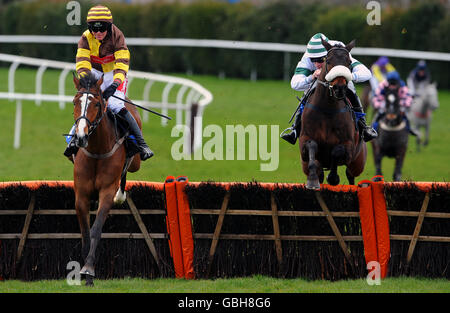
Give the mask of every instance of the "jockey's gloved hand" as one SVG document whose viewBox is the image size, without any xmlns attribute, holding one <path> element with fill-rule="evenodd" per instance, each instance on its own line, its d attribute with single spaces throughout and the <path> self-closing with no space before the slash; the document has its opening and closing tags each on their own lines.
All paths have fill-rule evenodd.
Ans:
<svg viewBox="0 0 450 313">
<path fill-rule="evenodd" d="M 110 86 L 105 89 L 103 93 L 103 98 L 106 100 L 111 96 L 114 94 L 117 89 L 119 85 L 119 83 L 117 82 L 113 82 Z"/>
</svg>

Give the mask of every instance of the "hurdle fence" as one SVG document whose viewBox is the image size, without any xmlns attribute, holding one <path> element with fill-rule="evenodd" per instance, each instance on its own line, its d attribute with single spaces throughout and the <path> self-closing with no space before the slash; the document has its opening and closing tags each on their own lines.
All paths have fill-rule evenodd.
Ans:
<svg viewBox="0 0 450 313">
<path fill-rule="evenodd" d="M 129 182 L 127 186 L 128 193 L 126 204 L 111 210 L 110 215 L 120 218 L 128 215 L 139 231 L 105 232 L 101 235 L 103 239 L 144 241 L 156 269 L 150 277 L 207 278 L 225 276 L 256 274 L 266 274 L 281 277 L 303 277 L 308 269 L 301 264 L 307 258 L 316 259 L 320 266 L 319 273 L 309 278 L 338 279 L 366 275 L 365 265 L 372 261 L 380 262 L 382 277 L 408 274 L 413 275 L 450 277 L 449 268 L 450 239 L 448 228 L 450 221 L 450 208 L 446 200 L 450 195 L 450 185 L 446 183 L 385 183 L 381 181 L 364 181 L 355 186 L 336 186 L 322 185 L 321 191 L 309 191 L 301 184 L 243 183 L 197 183 L 172 177 L 163 183 Z M 76 224 L 75 209 L 46 209 L 42 200 L 36 205 L 38 192 L 44 185 L 46 191 L 59 188 L 70 190 L 74 187 L 72 181 L 45 181 L 0 183 L 0 276 L 16 277 L 5 272 L 7 260 L 18 265 L 23 257 L 29 241 L 69 240 L 82 238 L 78 232 L 53 232 L 29 231 L 38 216 L 70 216 Z M 21 203 L 21 209 L 11 207 L 4 198 L 17 188 L 29 191 L 29 197 L 18 196 L 26 201 Z M 23 225 L 20 232 L 4 232 L 3 227 L 13 217 L 20 220 L 16 225 Z M 260 268 L 232 271 L 239 267 L 236 260 L 247 260 L 250 267 L 261 262 Z M 332 255 L 336 264 L 327 264 L 325 251 L 334 251 Z M 140 199 L 150 191 L 154 193 L 153 203 Z M 309 224 L 314 225 L 309 234 L 302 234 Z M 6 247 L 12 251 L 6 251 L 1 241 L 15 243 Z M 34 260 L 22 261 L 32 268 Z M 133 194 L 133 188 L 142 188 L 141 193 Z M 401 197 L 414 198 L 409 204 Z M 394 199 L 403 190 L 407 195 Z M 313 252 L 307 251 L 307 247 L 316 247 Z M 332 269 L 346 273 L 331 273 Z M 148 217 L 159 217 L 152 221 Z M 417 262 L 426 262 L 423 266 Z M 421 267 L 422 271 L 413 268 Z M 438 250 L 440 256 L 434 254 Z"/>
</svg>

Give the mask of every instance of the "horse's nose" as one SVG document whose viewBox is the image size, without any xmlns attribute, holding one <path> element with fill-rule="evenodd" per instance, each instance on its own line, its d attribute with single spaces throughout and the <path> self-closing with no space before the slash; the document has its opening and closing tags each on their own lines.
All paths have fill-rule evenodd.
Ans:
<svg viewBox="0 0 450 313">
<path fill-rule="evenodd" d="M 77 135 L 75 140 L 76 146 L 82 148 L 86 148 L 88 145 L 88 139 L 86 135 L 82 136 L 79 136 Z"/>
<path fill-rule="evenodd" d="M 345 85 L 339 84 L 337 84 L 333 86 L 334 92 L 337 98 L 341 99 L 345 97 L 346 91 L 347 86 L 344 84 Z"/>
</svg>

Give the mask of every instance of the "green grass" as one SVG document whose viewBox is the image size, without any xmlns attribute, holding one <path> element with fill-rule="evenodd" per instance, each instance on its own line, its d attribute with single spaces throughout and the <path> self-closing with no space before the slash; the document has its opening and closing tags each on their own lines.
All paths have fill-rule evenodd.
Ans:
<svg viewBox="0 0 450 313">
<path fill-rule="evenodd" d="M 325 281 L 308 281 L 301 279 L 280 279 L 261 276 L 254 276 L 247 278 L 239 278 L 207 280 L 161 279 L 133 279 L 129 278 L 109 280 L 94 280 L 95 287 L 86 287 L 83 280 L 81 286 L 71 286 L 64 280 L 54 280 L 30 282 L 15 281 L 15 280 L 0 282 L 0 293 L 18 292 L 35 293 L 51 293 L 55 292 L 62 293 L 182 293 L 413 293 L 450 293 L 450 281 L 443 279 L 407 278 L 408 277 L 388 278 L 382 280 L 380 285 L 368 285 L 365 279 L 351 280 L 343 280 L 335 282 Z"/>
<path fill-rule="evenodd" d="M 66 105 L 65 110 L 60 110 L 57 103 L 43 103 L 40 107 L 29 101 L 23 101 L 23 123 L 20 149 L 13 149 L 13 138 L 15 111 L 15 103 L 3 99 L 0 103 L 0 118 L 3 132 L 0 136 L 0 181 L 25 180 L 69 180 L 73 179 L 72 164 L 63 157 L 65 142 L 61 134 L 69 131 L 73 122 L 71 103 Z M 262 182 L 305 182 L 306 178 L 301 170 L 298 146 L 292 146 L 280 139 L 279 144 L 279 167 L 274 171 L 260 171 L 260 164 L 267 163 L 258 156 L 258 160 L 248 160 L 248 150 L 246 160 L 231 160 L 173 160 L 171 153 L 172 144 L 180 138 L 170 136 L 174 121 L 165 127 L 161 126 L 160 118 L 152 115 L 149 121 L 143 127 L 145 138 L 156 155 L 150 160 L 142 164 L 140 172 L 129 174 L 128 180 L 164 181 L 167 175 L 187 175 L 191 181 L 250 181 L 254 180 Z M 291 89 L 288 82 L 280 81 L 253 81 L 234 79 L 221 79 L 209 76 L 188 76 L 211 91 L 214 97 L 213 102 L 206 107 L 204 114 L 204 126 L 214 124 L 219 126 L 225 134 L 226 125 L 279 125 L 279 132 L 289 126 L 288 120 L 297 104 L 295 97 L 298 93 Z M 448 122 L 450 111 L 450 92 L 445 90 L 439 93 L 440 107 L 435 113 L 431 131 L 431 144 L 420 153 L 416 153 L 414 137 L 410 137 L 409 147 L 403 170 L 403 179 L 417 181 L 448 181 L 450 177 L 450 130 Z M 18 92 L 32 92 L 34 88 L 35 70 L 20 69 L 17 74 L 16 83 Z M 44 76 L 44 92 L 56 93 L 59 72 L 47 71 Z M 369 154 L 364 173 L 356 180 L 369 179 L 375 174 L 371 149 L 368 144 Z M 131 98 L 140 97 L 144 82 L 137 80 L 132 82 L 129 89 Z M 394 160 L 384 158 L 383 168 L 386 181 L 392 180 Z M 69 76 L 66 83 L 67 94 L 74 94 L 74 88 Z M 0 69 L 0 79 L 7 82 L 7 69 Z M 343 168 L 340 168 L 341 183 L 347 183 Z M 161 90 L 163 85 L 151 87 L 153 91 Z M 7 87 L 4 83 L 0 89 L 6 92 Z M 157 99 L 156 91 L 150 99 Z M 169 111 L 170 116 L 175 116 L 175 111 Z M 171 94 L 173 99 L 176 95 L 176 89 Z M 207 142 L 211 138 L 204 138 L 203 143 Z"/>
<path fill-rule="evenodd" d="M 190 281 L 171 279 L 133 279 L 97 280 L 94 289 L 81 286 L 69 286 L 64 280 L 31 282 L 11 281 L 0 282 L 0 293 L 16 292 L 185 292 L 340 292 L 450 292 L 449 280 L 410 278 L 387 278 L 378 286 L 369 286 L 363 279 L 336 282 L 320 281 L 311 282 L 299 279 L 277 279 L 259 276 L 244 278 Z M 37 107 L 33 102 L 23 101 L 21 148 L 13 149 L 15 102 L 0 100 L 0 118 L 2 129 L 0 136 L 0 181 L 41 180 L 73 180 L 73 166 L 62 154 L 66 144 L 61 134 L 68 132 L 73 122 L 71 103 L 61 111 L 56 103 L 43 103 Z M 224 160 L 220 161 L 190 160 L 174 161 L 171 156 L 171 146 L 177 139 L 170 136 L 174 123 L 162 128 L 159 118 L 150 115 L 150 120 L 143 125 L 144 136 L 156 154 L 154 158 L 142 164 L 139 172 L 129 174 L 128 179 L 162 182 L 169 175 L 187 175 L 190 181 L 218 181 L 303 182 L 307 179 L 301 170 L 298 147 L 279 140 L 279 168 L 274 171 L 260 171 L 260 164 L 266 162 L 260 159 L 253 161 Z M 233 79 L 221 79 L 209 76 L 188 76 L 212 92 L 214 99 L 204 111 L 204 126 L 215 124 L 225 130 L 225 125 L 279 125 L 279 132 L 289 126 L 288 120 L 297 104 L 296 94 L 285 81 L 252 81 Z M 449 181 L 450 175 L 450 130 L 448 118 L 450 114 L 450 92 L 444 90 L 439 93 L 440 107 L 435 113 L 431 131 L 431 143 L 422 153 L 415 152 L 415 142 L 411 139 L 403 170 L 404 179 L 418 181 Z M 35 70 L 22 69 L 17 72 L 17 92 L 34 92 Z M 59 72 L 47 71 L 45 75 L 44 92 L 56 93 Z M 356 180 L 369 179 L 375 174 L 370 144 L 365 172 Z M 386 180 L 391 181 L 394 161 L 390 159 L 382 162 Z M 132 99 L 140 95 L 144 82 L 134 81 L 130 86 L 130 95 Z M 69 76 L 66 83 L 67 94 L 75 94 L 73 84 Z M 0 72 L 0 80 L 6 83 L 8 71 L 3 68 Z M 341 183 L 347 183 L 344 173 L 340 169 Z M 7 91 L 7 85 L 2 83 L 0 91 Z M 152 90 L 161 90 L 163 86 L 153 86 Z"/>
</svg>

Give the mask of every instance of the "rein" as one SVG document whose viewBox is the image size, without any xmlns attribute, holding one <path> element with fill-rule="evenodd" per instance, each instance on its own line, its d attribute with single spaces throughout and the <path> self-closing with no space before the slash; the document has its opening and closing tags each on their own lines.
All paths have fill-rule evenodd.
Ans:
<svg viewBox="0 0 450 313">
<path fill-rule="evenodd" d="M 85 107 L 85 110 L 80 117 L 76 119 L 75 123 L 77 124 L 80 120 L 84 119 L 87 121 L 88 125 L 88 136 L 89 136 L 93 133 L 100 123 L 104 116 L 106 112 L 107 106 L 103 101 L 103 100 L 100 96 L 100 104 L 96 118 L 93 123 L 86 117 L 87 105 Z M 99 96 L 98 94 L 94 94 L 88 91 L 78 91 L 77 94 L 84 94 L 91 95 L 95 97 Z M 103 104 L 104 105 L 104 109 L 102 112 L 101 108 Z M 86 98 L 86 104 L 87 104 L 88 98 Z"/>
<path fill-rule="evenodd" d="M 89 137 L 96 129 L 99 125 L 105 115 L 106 115 L 107 105 L 103 100 L 100 94 L 94 94 L 88 91 L 78 91 L 77 94 L 84 94 L 91 95 L 95 97 L 100 96 L 100 105 L 96 117 L 96 119 L 92 122 L 86 117 L 87 105 L 85 106 L 85 110 L 80 117 L 76 119 L 75 123 L 77 123 L 84 118 L 88 124 L 88 132 L 87 136 Z M 85 148 L 79 148 L 84 152 L 86 156 L 96 159 L 105 159 L 111 157 L 123 143 L 128 133 L 127 133 L 117 141 L 116 137 L 116 142 L 112 149 L 108 152 L 103 154 L 94 154 L 90 152 Z M 104 110 L 101 110 L 102 106 L 104 106 Z M 86 97 L 86 105 L 88 100 Z"/>
<path fill-rule="evenodd" d="M 317 81 L 320 84 L 327 88 L 328 88 L 330 97 L 332 97 L 336 99 L 341 100 L 345 99 L 345 95 L 344 97 L 337 97 L 332 85 L 327 81 L 323 81 L 318 78 Z M 346 48 L 342 47 L 334 47 L 327 51 L 327 53 L 325 61 L 325 76 L 328 72 L 328 56 L 331 51 L 336 50 L 343 50 L 349 53 Z"/>
</svg>

